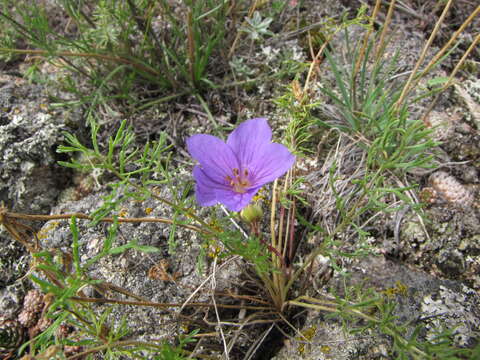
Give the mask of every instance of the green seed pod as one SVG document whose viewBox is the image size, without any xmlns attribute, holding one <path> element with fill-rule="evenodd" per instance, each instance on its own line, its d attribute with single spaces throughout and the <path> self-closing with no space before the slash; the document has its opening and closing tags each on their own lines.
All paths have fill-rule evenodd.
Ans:
<svg viewBox="0 0 480 360">
<path fill-rule="evenodd" d="M 263 216 L 263 211 L 260 205 L 256 203 L 253 203 L 242 209 L 240 213 L 240 217 L 248 224 L 261 219 Z"/>
</svg>

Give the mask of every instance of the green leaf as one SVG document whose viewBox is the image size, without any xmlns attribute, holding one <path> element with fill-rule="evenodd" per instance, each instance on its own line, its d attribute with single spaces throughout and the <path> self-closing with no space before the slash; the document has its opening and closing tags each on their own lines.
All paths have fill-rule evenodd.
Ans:
<svg viewBox="0 0 480 360">
<path fill-rule="evenodd" d="M 437 77 L 427 80 L 427 85 L 428 87 L 432 87 L 440 85 L 443 85 L 448 82 L 449 78 L 447 77 Z"/>
<path fill-rule="evenodd" d="M 136 241 L 135 239 L 124 245 L 114 248 L 109 251 L 110 252 L 108 253 L 113 255 L 122 253 L 129 249 L 133 249 L 142 252 L 146 253 L 150 253 L 159 252 L 160 250 L 159 248 L 151 246 L 142 245 L 138 245 L 137 240 Z"/>
</svg>

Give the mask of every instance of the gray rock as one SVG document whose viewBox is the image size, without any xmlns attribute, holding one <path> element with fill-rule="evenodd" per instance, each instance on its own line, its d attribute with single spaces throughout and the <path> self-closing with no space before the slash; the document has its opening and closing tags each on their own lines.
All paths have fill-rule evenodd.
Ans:
<svg viewBox="0 0 480 360">
<path fill-rule="evenodd" d="M 69 129 L 63 113 L 48 111 L 48 98 L 43 87 L 39 85 L 31 85 L 25 82 L 14 83 L 12 78 L 9 82 L 2 82 L 0 77 L 0 96 L 8 105 L 0 124 L 0 201 L 4 201 L 12 210 L 34 213 L 47 212 L 54 202 L 60 191 L 68 181 L 69 171 L 57 165 L 59 158 L 55 148 L 64 141 L 62 132 Z"/>
<path fill-rule="evenodd" d="M 410 332 L 416 324 L 425 324 L 424 331 L 420 335 L 425 340 L 430 340 L 443 327 L 453 330 L 456 346 L 468 346 L 477 343 L 480 320 L 480 298 L 476 292 L 459 282 L 439 279 L 425 273 L 412 270 L 404 265 L 398 264 L 380 257 L 370 257 L 363 260 L 355 261 L 349 268 L 351 275 L 348 284 L 361 284 L 362 289 L 373 288 L 377 291 L 388 293 L 397 305 L 394 314 L 400 323 L 411 324 Z M 301 335 L 290 339 L 288 346 L 285 346 L 275 358 L 277 360 L 314 360 L 333 359 L 337 360 L 376 359 L 390 358 L 390 343 L 386 336 L 374 332 L 351 334 L 345 332 L 341 323 L 316 311 L 308 311 L 306 323 L 300 331 L 304 336 L 309 334 L 307 342 Z M 344 278 L 336 278 L 335 286 L 341 291 Z"/>
<path fill-rule="evenodd" d="M 447 248 L 448 249 L 441 249 L 437 257 L 437 263 L 442 272 L 449 275 L 449 277 L 452 277 L 460 275 L 464 273 L 466 269 L 464 256 L 459 250 Z"/>
<path fill-rule="evenodd" d="M 56 152 L 57 146 L 63 142 L 62 132 L 78 126 L 80 120 L 79 113 L 72 113 L 62 110 L 48 110 L 49 102 L 47 90 L 41 85 L 30 84 L 24 79 L 6 75 L 0 74 L 0 203 L 4 203 L 9 211 L 37 214 L 48 214 L 60 192 L 69 181 L 71 171 L 58 165 L 57 161 L 61 159 Z M 24 251 L 2 228 L 0 234 L 0 246 L 2 250 L 0 254 L 0 286 L 4 286 L 23 276 L 28 268 L 27 257 L 21 257 Z"/>
<path fill-rule="evenodd" d="M 198 287 L 200 291 L 189 302 L 210 301 L 211 281 L 207 281 L 204 286 L 199 287 L 206 278 L 197 268 L 197 259 L 200 251 L 201 243 L 197 233 L 178 227 L 174 237 L 177 251 L 170 254 L 168 240 L 171 229 L 167 224 L 142 222 L 144 223 L 124 223 L 119 225 L 119 230 L 113 247 L 122 246 L 134 239 L 138 244 L 157 247 L 159 252 L 145 253 L 132 249 L 119 254 L 107 256 L 92 265 L 86 273 L 88 277 L 103 281 L 106 289 L 109 285 L 122 288 L 146 301 L 161 303 L 170 303 L 182 305 Z M 178 320 L 182 318 L 183 312 L 178 312 L 180 305 L 165 309 L 146 306 L 114 306 L 111 315 L 112 322 L 120 323 L 122 317 L 126 317 L 131 336 L 144 339 L 165 338 L 178 334 L 180 325 Z M 109 225 L 104 223 L 92 227 L 87 220 L 78 220 L 79 238 L 79 253 L 82 264 L 99 254 L 103 248 Z M 52 220 L 44 225 L 42 229 L 41 246 L 45 249 L 53 248 L 64 253 L 71 253 L 72 236 L 69 227 L 69 222 Z M 154 217 L 173 218 L 172 210 L 153 198 L 144 201 L 128 200 L 121 204 L 123 217 Z M 65 213 L 80 212 L 89 215 L 102 204 L 104 192 L 89 195 L 77 201 L 65 202 L 52 209 L 52 213 Z M 241 273 L 241 264 L 231 263 L 216 273 L 216 290 L 221 291 L 231 287 L 232 279 L 237 279 Z M 123 300 L 137 300 L 111 290 L 101 296 Z M 87 296 L 100 296 L 97 290 L 92 287 L 87 287 L 82 290 Z M 169 188 L 165 188 L 157 195 L 171 197 Z M 111 305 L 97 305 L 98 312 L 104 310 Z M 207 264 L 205 271 L 209 272 L 213 269 Z M 190 313 L 193 308 L 187 308 L 184 313 Z M 206 311 L 201 308 L 194 311 Z"/>
<path fill-rule="evenodd" d="M 22 282 L 16 282 L 14 284 L 0 288 L 0 314 L 9 319 L 14 318 L 16 313 L 19 311 L 23 302 L 23 294 L 26 293 Z"/>
</svg>

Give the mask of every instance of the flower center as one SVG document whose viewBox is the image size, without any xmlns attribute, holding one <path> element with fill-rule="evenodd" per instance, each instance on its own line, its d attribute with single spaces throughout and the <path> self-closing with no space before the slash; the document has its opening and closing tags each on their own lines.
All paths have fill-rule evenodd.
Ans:
<svg viewBox="0 0 480 360">
<path fill-rule="evenodd" d="M 247 188 L 251 185 L 249 179 L 248 181 L 248 176 L 249 174 L 248 169 L 244 169 L 242 173 L 241 174 L 238 168 L 234 168 L 233 171 L 233 177 L 227 176 L 225 178 L 228 183 L 232 188 L 234 192 L 239 193 L 245 193 Z"/>
</svg>

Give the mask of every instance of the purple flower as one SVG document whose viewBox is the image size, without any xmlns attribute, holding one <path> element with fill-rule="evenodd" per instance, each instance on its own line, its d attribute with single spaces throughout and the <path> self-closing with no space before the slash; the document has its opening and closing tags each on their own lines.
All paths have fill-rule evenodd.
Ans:
<svg viewBox="0 0 480 360">
<path fill-rule="evenodd" d="M 220 202 L 232 211 L 239 211 L 247 206 L 258 190 L 264 185 L 285 174 L 295 162 L 295 156 L 283 145 L 271 142 L 272 133 L 266 118 L 255 118 L 242 123 L 229 135 L 226 143 L 217 137 L 204 134 L 193 135 L 187 139 L 187 148 L 192 157 L 200 163 L 193 168 L 193 174 L 196 180 L 196 195 L 198 203 L 203 206 L 211 206 Z"/>
</svg>

